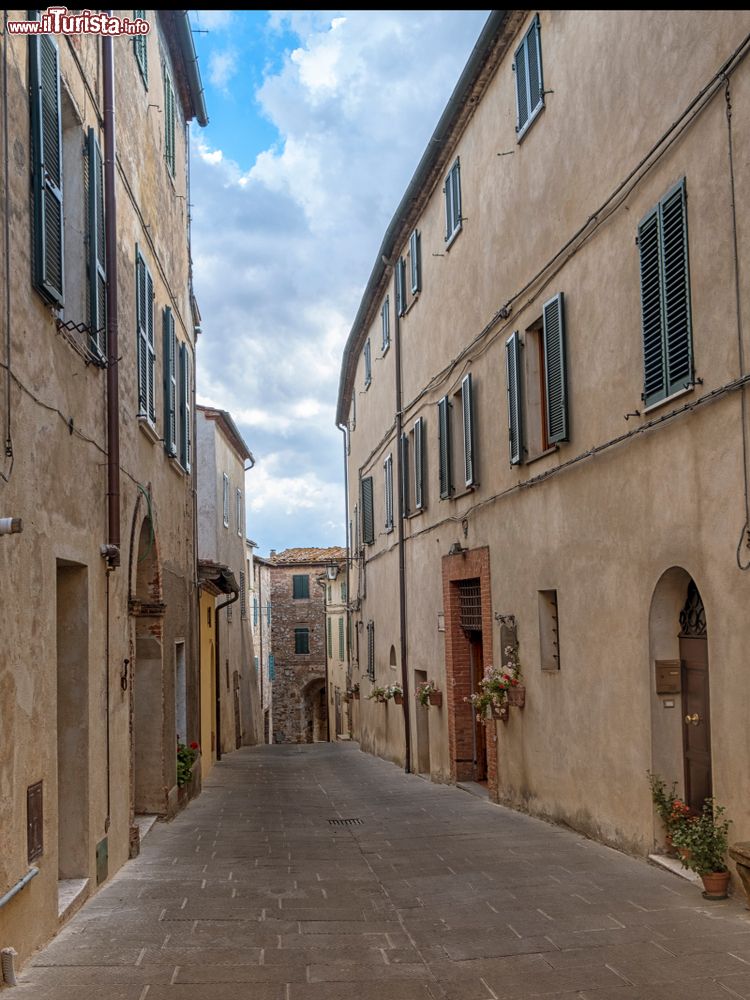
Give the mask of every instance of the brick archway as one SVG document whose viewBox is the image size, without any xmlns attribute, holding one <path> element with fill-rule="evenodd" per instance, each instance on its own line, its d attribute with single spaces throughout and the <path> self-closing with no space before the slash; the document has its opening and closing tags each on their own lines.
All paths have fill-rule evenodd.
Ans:
<svg viewBox="0 0 750 1000">
<path fill-rule="evenodd" d="M 474 639 L 481 633 L 482 657 L 485 670 L 493 661 L 493 622 L 491 596 L 489 547 L 484 547 L 442 557 L 443 603 L 445 619 L 446 695 L 451 776 L 453 781 L 475 780 L 477 776 L 474 712 L 465 700 L 471 693 L 471 671 L 472 643 L 470 635 L 461 624 L 460 584 L 469 581 L 479 581 L 479 614 Z M 497 744 L 496 723 L 485 726 L 488 791 L 494 802 L 498 799 Z"/>
</svg>

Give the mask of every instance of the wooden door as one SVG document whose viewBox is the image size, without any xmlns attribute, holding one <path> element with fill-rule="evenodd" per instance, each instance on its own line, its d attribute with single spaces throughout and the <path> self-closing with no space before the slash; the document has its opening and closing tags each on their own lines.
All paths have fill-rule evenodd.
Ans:
<svg viewBox="0 0 750 1000">
<path fill-rule="evenodd" d="M 705 799 L 712 796 L 712 778 L 709 685 L 709 669 L 705 618 L 702 602 L 695 584 L 691 582 L 685 607 L 680 615 L 681 629 L 679 640 L 682 677 L 683 747 L 684 756 L 685 800 L 693 811 L 700 812 Z"/>
<path fill-rule="evenodd" d="M 487 780 L 487 762 L 486 727 L 485 723 L 476 719 L 476 713 L 473 712 L 474 738 L 474 780 L 479 782 Z M 469 632 L 470 647 L 471 687 L 473 692 L 479 692 L 479 682 L 484 674 L 482 632 Z"/>
</svg>

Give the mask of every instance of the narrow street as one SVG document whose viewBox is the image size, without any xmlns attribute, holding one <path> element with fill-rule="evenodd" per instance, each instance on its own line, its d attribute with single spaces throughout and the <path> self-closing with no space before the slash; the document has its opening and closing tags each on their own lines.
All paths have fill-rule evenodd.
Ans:
<svg viewBox="0 0 750 1000">
<path fill-rule="evenodd" d="M 414 1000 L 477 1000 L 539 996 L 586 1000 L 709 1000 L 750 996 L 750 916 L 739 899 L 707 904 L 696 885 L 566 831 L 492 805 L 457 788 L 432 784 L 360 751 L 354 743 L 246 748 L 225 758 L 214 770 L 201 795 L 171 825 L 157 824 L 146 840 L 140 857 L 123 868 L 25 969 L 12 996 L 56 1000 Z"/>
</svg>

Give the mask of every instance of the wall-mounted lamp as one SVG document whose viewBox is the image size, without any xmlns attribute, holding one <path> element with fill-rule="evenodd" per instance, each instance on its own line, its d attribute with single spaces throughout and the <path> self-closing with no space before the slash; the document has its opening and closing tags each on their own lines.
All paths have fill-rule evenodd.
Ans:
<svg viewBox="0 0 750 1000">
<path fill-rule="evenodd" d="M 335 581 L 339 573 L 340 568 L 338 564 L 334 563 L 329 563 L 326 567 L 326 573 L 328 581 Z"/>
</svg>

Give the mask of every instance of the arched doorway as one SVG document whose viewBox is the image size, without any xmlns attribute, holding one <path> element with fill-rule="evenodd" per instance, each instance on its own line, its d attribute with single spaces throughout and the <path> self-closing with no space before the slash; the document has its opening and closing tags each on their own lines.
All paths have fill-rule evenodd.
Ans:
<svg viewBox="0 0 750 1000">
<path fill-rule="evenodd" d="M 326 698 L 325 678 L 313 678 L 304 688 L 302 694 L 302 721 L 300 742 L 310 743 L 328 741 L 328 718 Z"/>
<path fill-rule="evenodd" d="M 663 574 L 656 586 L 651 603 L 649 625 L 651 675 L 650 680 L 652 715 L 652 769 L 669 783 L 676 782 L 678 793 L 694 811 L 701 811 L 704 799 L 712 795 L 709 670 L 706 614 L 699 588 L 688 572 L 680 567 L 672 567 Z"/>
</svg>

